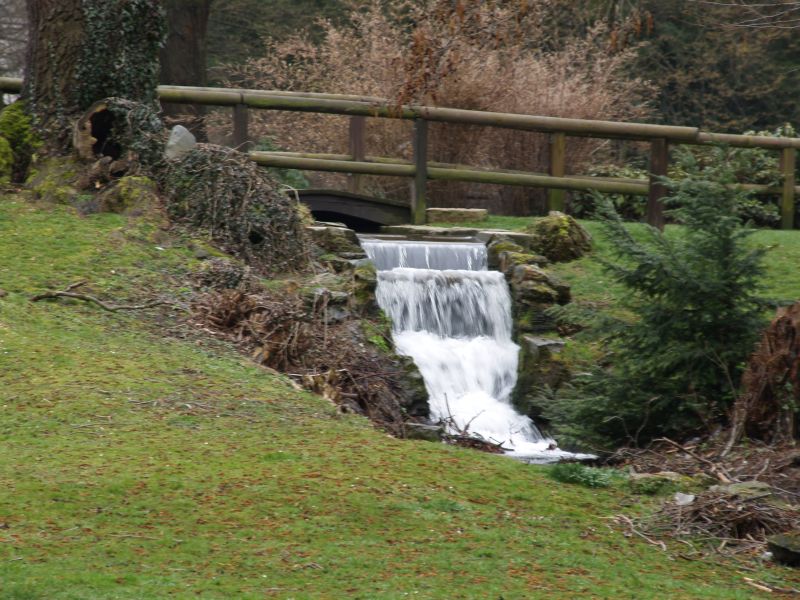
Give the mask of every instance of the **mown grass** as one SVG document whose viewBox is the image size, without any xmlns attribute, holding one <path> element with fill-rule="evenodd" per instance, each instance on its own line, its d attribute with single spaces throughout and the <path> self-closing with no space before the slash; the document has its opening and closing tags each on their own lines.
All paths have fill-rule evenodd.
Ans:
<svg viewBox="0 0 800 600">
<path fill-rule="evenodd" d="M 19 196 L 0 198 L 0 287 L 9 294 L 0 299 L 0 599 L 220 598 L 752 598 L 758 594 L 742 578 L 797 585 L 796 571 L 750 564 L 745 572 L 728 563 L 674 560 L 638 538 L 626 538 L 608 520 L 613 514 L 646 511 L 653 506 L 618 487 L 591 489 L 553 482 L 543 470 L 500 457 L 435 444 L 391 439 L 360 418 L 342 416 L 320 398 L 294 389 L 285 378 L 257 367 L 222 343 L 208 342 L 169 313 L 108 313 L 83 302 L 29 302 L 31 294 L 86 278 L 95 294 L 127 302 L 155 292 L 183 295 L 186 273 L 195 265 L 191 252 L 153 225 L 132 224 L 114 215 L 79 217 L 62 208 L 33 206 Z"/>
</svg>

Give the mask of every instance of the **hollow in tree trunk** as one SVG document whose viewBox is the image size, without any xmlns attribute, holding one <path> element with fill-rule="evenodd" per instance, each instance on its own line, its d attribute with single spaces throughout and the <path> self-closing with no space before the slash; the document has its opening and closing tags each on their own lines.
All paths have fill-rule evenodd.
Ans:
<svg viewBox="0 0 800 600">
<path fill-rule="evenodd" d="M 95 101 L 108 97 L 120 97 L 139 102 L 155 105 L 158 79 L 158 52 L 163 42 L 164 18 L 160 0 L 28 0 L 27 5 L 30 30 L 23 90 L 23 97 L 45 144 L 44 152 L 55 153 L 68 151 L 72 122 Z"/>
</svg>

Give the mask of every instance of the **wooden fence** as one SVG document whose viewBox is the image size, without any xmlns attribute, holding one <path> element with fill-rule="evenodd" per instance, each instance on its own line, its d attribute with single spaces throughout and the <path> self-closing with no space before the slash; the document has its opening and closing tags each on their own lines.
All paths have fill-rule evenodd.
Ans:
<svg viewBox="0 0 800 600">
<path fill-rule="evenodd" d="M 777 188 L 751 184 L 742 186 L 758 194 L 776 194 L 781 196 L 780 208 L 782 229 L 791 229 L 794 221 L 795 199 L 800 190 L 796 185 L 796 161 L 800 138 L 789 138 L 711 133 L 691 127 L 562 118 L 422 106 L 395 106 L 380 98 L 349 95 L 223 88 L 205 88 L 178 86 L 158 86 L 158 97 L 163 102 L 233 107 L 233 146 L 245 149 L 249 148 L 248 108 L 334 114 L 350 116 L 349 135 L 349 154 L 318 154 L 287 152 L 250 152 L 250 158 L 263 166 L 348 173 L 352 175 L 349 185 L 351 191 L 360 191 L 361 175 L 402 176 L 412 178 L 411 208 L 415 223 L 425 223 L 427 180 L 448 180 L 548 188 L 548 205 L 551 210 L 564 210 L 566 190 L 590 190 L 648 196 L 647 222 L 661 228 L 664 222 L 662 199 L 668 191 L 658 178 L 666 176 L 669 162 L 669 146 L 677 144 L 725 144 L 736 147 L 761 148 L 780 152 L 781 186 Z M 507 170 L 485 170 L 468 166 L 429 162 L 427 156 L 428 124 L 432 122 L 478 125 L 548 133 L 550 137 L 550 166 L 547 174 Z M 576 136 L 645 141 L 650 143 L 650 180 L 566 175 L 566 136 Z M 365 121 L 367 117 L 408 119 L 413 121 L 413 161 L 365 155 Z M 22 83 L 20 79 L 0 78 L 0 92 L 19 93 Z"/>
</svg>

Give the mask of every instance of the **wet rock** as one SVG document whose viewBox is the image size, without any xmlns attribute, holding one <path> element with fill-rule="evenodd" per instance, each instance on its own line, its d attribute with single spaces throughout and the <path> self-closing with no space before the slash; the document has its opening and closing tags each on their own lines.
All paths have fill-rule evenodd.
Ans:
<svg viewBox="0 0 800 600">
<path fill-rule="evenodd" d="M 379 314 L 380 310 L 375 299 L 375 292 L 377 285 L 377 271 L 372 261 L 366 260 L 356 262 L 355 267 L 352 273 L 352 297 L 353 309 L 359 314 L 363 316 L 373 316 Z"/>
<path fill-rule="evenodd" d="M 402 393 L 402 405 L 408 415 L 412 417 L 423 418 L 427 419 L 430 414 L 430 410 L 427 390 L 424 383 L 424 380 L 418 368 L 412 359 L 408 356 L 396 355 L 396 358 L 403 372 L 403 376 L 400 379 L 400 385 Z"/>
<path fill-rule="evenodd" d="M 359 244 L 357 236 L 355 232 L 347 228 L 331 225 L 313 225 L 306 227 L 306 230 L 315 244 L 327 252 L 339 255 L 348 254 L 350 258 L 359 257 L 364 257 L 365 255 Z"/>
<path fill-rule="evenodd" d="M 767 538 L 768 549 L 772 554 L 774 560 L 781 563 L 789 566 L 800 567 L 800 534 L 793 533 L 774 535 Z"/>
<path fill-rule="evenodd" d="M 411 422 L 407 422 L 405 425 L 407 439 L 414 439 L 435 442 L 442 442 L 444 435 L 444 429 L 440 426 Z"/>
<path fill-rule="evenodd" d="M 567 367 L 558 356 L 565 344 L 562 339 L 528 335 L 521 335 L 518 340 L 520 350 L 517 374 L 517 382 L 511 396 L 513 405 L 521 412 L 530 416 L 541 423 L 544 406 L 541 391 L 546 388 L 555 389 L 564 383 L 569 377 L 569 371 Z"/>
<path fill-rule="evenodd" d="M 436 236 L 443 237 L 475 237 L 479 230 L 474 228 L 454 227 L 440 227 L 424 225 L 394 225 L 381 227 L 381 233 L 396 234 L 406 236 L 410 239 L 422 239 Z"/>
<path fill-rule="evenodd" d="M 591 237 L 588 233 L 574 218 L 557 211 L 551 211 L 549 215 L 535 221 L 525 230 L 535 236 L 536 240 L 532 247 L 553 262 L 564 262 L 576 259 L 587 253 L 591 248 Z"/>
<path fill-rule="evenodd" d="M 428 223 L 454 223 L 483 221 L 488 218 L 488 210 L 477 208 L 430 208 L 426 210 L 426 218 Z"/>
</svg>

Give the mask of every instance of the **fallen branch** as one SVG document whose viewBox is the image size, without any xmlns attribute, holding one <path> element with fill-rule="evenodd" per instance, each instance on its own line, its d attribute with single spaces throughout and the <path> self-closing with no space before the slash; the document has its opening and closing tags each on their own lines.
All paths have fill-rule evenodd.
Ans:
<svg viewBox="0 0 800 600">
<path fill-rule="evenodd" d="M 91 295 L 71 291 L 86 284 L 86 281 L 81 281 L 72 284 L 65 289 L 60 291 L 48 291 L 34 296 L 29 299 L 33 302 L 50 299 L 65 298 L 69 298 L 93 303 L 105 310 L 110 312 L 114 312 L 122 310 L 139 310 L 151 308 L 156 306 L 169 304 L 169 302 L 158 300 L 136 305 L 116 305 L 105 302 Z"/>
<path fill-rule="evenodd" d="M 727 484 L 732 483 L 735 479 L 724 467 L 705 458 L 695 453 L 684 446 L 668 438 L 664 437 L 656 440 L 665 442 L 680 450 L 699 462 L 700 462 L 709 466 L 712 473 L 723 483 Z"/>
</svg>

